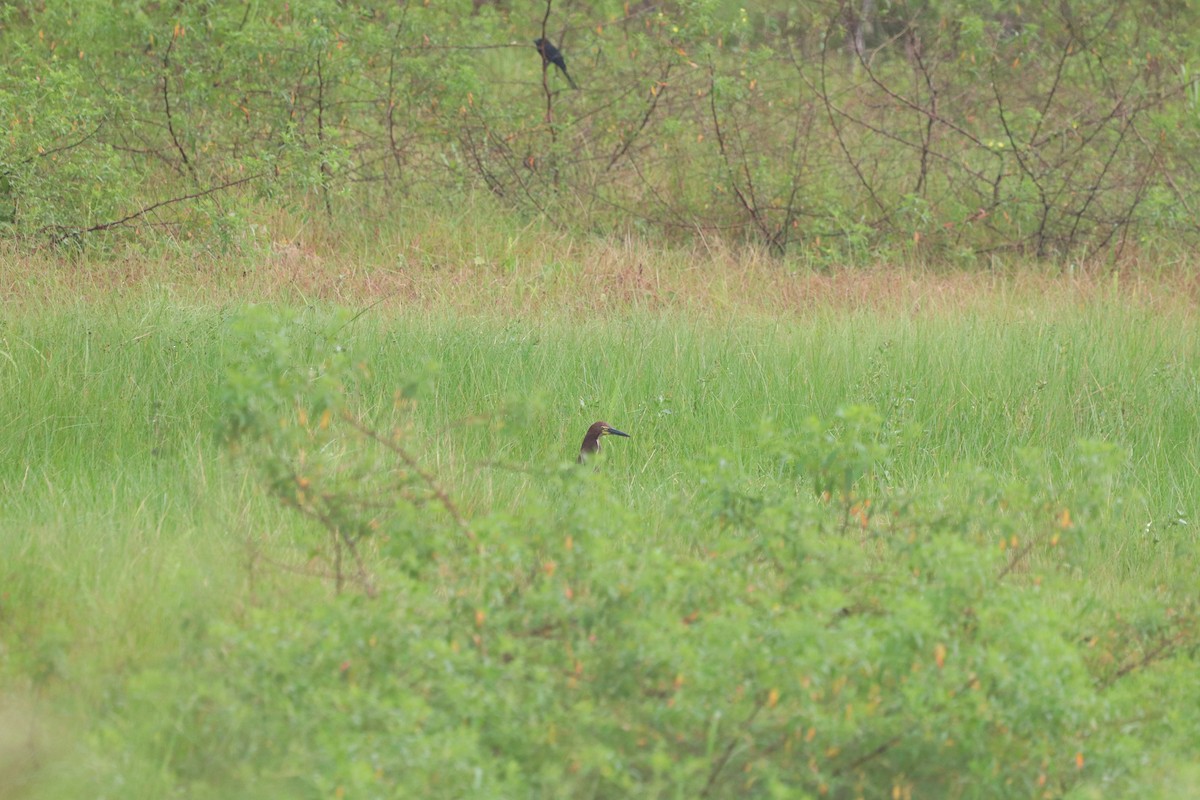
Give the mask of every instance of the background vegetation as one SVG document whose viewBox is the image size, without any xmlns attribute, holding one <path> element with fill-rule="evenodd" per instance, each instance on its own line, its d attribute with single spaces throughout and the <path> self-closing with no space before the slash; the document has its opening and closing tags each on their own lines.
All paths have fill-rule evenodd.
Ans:
<svg viewBox="0 0 1200 800">
<path fill-rule="evenodd" d="M 834 264 L 915 249 L 923 258 L 961 260 L 1006 253 L 1119 257 L 1196 245 L 1198 125 L 1195 10 L 1190 4 L 862 2 L 760 3 L 751 8 L 723 0 L 683 2 L 413 2 L 104 3 L 6 3 L 2 23 L 10 64 L 0 81 L 0 108 L 10 132 L 0 143 L 0 211 L 10 233 L 34 245 L 90 242 L 99 234 L 249 246 L 263 234 L 254 217 L 268 206 L 385 221 L 432 203 L 454 204 L 473 191 L 488 192 L 500 207 L 572 231 L 631 232 L 675 240 L 727 238 Z M 543 34 L 561 45 L 581 91 L 571 91 L 558 72 L 543 73 L 532 39 Z"/>
<path fill-rule="evenodd" d="M 0 86 L 8 134 L 0 143 L 0 595 L 0 798 L 702 797 L 1189 797 L 1200 788 L 1196 519 L 1200 329 L 1196 326 L 1194 10 L 1187 6 L 875 4 L 448 3 L 6 4 L 0 22 L 9 58 Z M 607 445 L 596 470 L 573 463 L 584 428 L 600 417 L 634 434 Z M 542 67 L 530 40 L 543 34 L 562 45 L 579 92 Z"/>
</svg>

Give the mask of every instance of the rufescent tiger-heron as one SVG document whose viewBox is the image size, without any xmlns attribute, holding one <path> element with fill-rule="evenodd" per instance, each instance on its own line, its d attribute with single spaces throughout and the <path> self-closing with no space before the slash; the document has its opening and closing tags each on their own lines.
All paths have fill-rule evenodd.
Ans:
<svg viewBox="0 0 1200 800">
<path fill-rule="evenodd" d="M 629 438 L 629 434 L 614 428 L 602 421 L 597 421 L 590 426 L 582 442 L 578 459 L 578 463 L 583 463 L 585 459 L 599 452 L 601 448 L 600 439 L 607 435 L 614 435 Z"/>
</svg>

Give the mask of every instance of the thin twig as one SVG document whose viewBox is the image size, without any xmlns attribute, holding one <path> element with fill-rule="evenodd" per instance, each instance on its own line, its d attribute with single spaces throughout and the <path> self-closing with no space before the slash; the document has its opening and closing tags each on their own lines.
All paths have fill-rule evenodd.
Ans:
<svg viewBox="0 0 1200 800">
<path fill-rule="evenodd" d="M 56 147 L 40 151 L 16 163 L 23 165 L 34 161 L 38 159 L 49 157 L 62 152 L 71 150 L 82 145 L 95 136 L 103 128 L 107 121 L 102 119 L 92 131 L 86 134 L 76 141 Z"/>
<path fill-rule="evenodd" d="M 891 737 L 856 759 L 844 765 L 833 770 L 833 775 L 841 775 L 856 769 L 873 760 L 883 755 L 898 744 L 903 741 L 908 732 L 904 731 Z M 973 673 L 951 696 L 956 697 L 969 690 L 978 678 Z M 940 713 L 948 707 L 949 702 L 943 702 L 928 710 L 926 716 Z"/>
<path fill-rule="evenodd" d="M 175 148 L 180 155 L 183 164 L 194 182 L 198 187 L 200 182 L 193 165 L 180 142 L 175 130 L 169 92 L 170 62 L 171 53 L 179 35 L 178 25 L 174 30 L 170 41 L 164 53 L 163 60 L 162 93 L 168 131 Z"/>
<path fill-rule="evenodd" d="M 1002 580 L 1030 553 L 1037 543 L 1036 540 L 1030 540 L 1013 554 L 1005 568 L 997 575 L 996 581 L 998 582 Z"/>
<path fill-rule="evenodd" d="M 97 224 L 86 228 L 67 231 L 50 242 L 51 246 L 56 246 L 70 238 L 84 235 L 84 234 L 112 229 L 126 224 L 160 208 L 203 197 L 265 177 L 265 172 L 227 182 L 202 191 L 189 194 L 154 203 L 117 220 Z"/>
<path fill-rule="evenodd" d="M 747 718 L 743 721 L 736 732 L 732 734 L 729 741 L 720 756 L 714 764 L 703 789 L 698 796 L 702 798 L 709 796 L 716 784 L 718 778 L 730 759 L 739 739 L 748 729 L 761 710 L 765 707 L 768 695 L 764 695 L 758 702 Z"/>
<path fill-rule="evenodd" d="M 1103 690 L 1108 688 L 1125 676 L 1138 669 L 1143 668 L 1173 652 L 1175 647 L 1185 639 L 1185 631 L 1178 631 L 1172 635 L 1164 637 L 1157 642 L 1142 658 L 1127 663 L 1106 679 L 1097 682 L 1097 689 Z"/>
<path fill-rule="evenodd" d="M 397 23 L 395 33 L 389 55 L 387 98 L 387 128 L 390 146 L 397 170 L 398 179 L 403 177 L 404 168 L 400 156 L 400 149 L 397 143 L 395 133 L 395 59 L 398 42 L 407 15 L 408 7 L 406 2 L 400 19 Z"/>
<path fill-rule="evenodd" d="M 726 147 L 724 134 L 721 127 L 716 102 L 715 69 L 710 63 L 709 72 L 709 90 L 710 110 L 719 151 L 729 176 L 729 183 L 739 202 L 748 214 L 766 242 L 770 242 L 772 238 L 770 231 L 758 210 L 744 194 L 735 177 L 735 171 Z M 743 167 L 746 161 L 743 157 Z"/>
<path fill-rule="evenodd" d="M 657 82 L 652 92 L 651 101 L 647 108 L 637 129 L 625 137 L 621 145 L 610 159 L 605 169 L 606 172 L 612 168 L 618 160 L 626 154 L 633 143 L 646 128 L 657 106 L 660 99 L 668 87 L 667 81 L 669 77 L 672 64 L 668 61 L 662 76 Z"/>
<path fill-rule="evenodd" d="M 545 120 L 549 128 L 552 143 L 556 141 L 556 131 L 553 124 L 552 109 L 552 94 L 548 84 L 548 69 L 551 65 L 544 48 L 548 44 L 547 33 L 547 27 L 553 0 L 546 0 L 545 12 L 541 25 L 541 39 L 543 43 L 541 52 L 543 73 L 542 78 L 542 85 L 546 100 L 546 111 Z"/>
<path fill-rule="evenodd" d="M 324 121 L 325 104 L 324 99 L 325 85 L 321 53 L 318 51 L 316 59 L 316 68 L 318 92 L 317 99 L 317 129 L 318 145 L 321 157 L 320 170 L 324 178 L 321 182 L 321 191 L 327 218 L 332 219 L 333 215 L 329 191 L 329 185 L 332 180 L 332 172 L 326 159 Z"/>
<path fill-rule="evenodd" d="M 863 173 L 858 160 L 854 158 L 845 140 L 842 129 L 837 123 L 837 117 L 842 115 L 840 111 L 835 116 L 835 108 L 829 91 L 827 73 L 827 56 L 828 48 L 823 46 L 821 51 L 820 70 L 820 88 L 818 93 L 825 107 L 827 116 L 839 147 L 856 176 L 860 184 L 866 191 L 880 212 L 886 215 L 888 211 L 887 207 L 877 194 L 873 186 Z M 796 61 L 794 53 L 789 50 L 789 56 L 797 71 L 801 72 L 799 65 Z"/>
<path fill-rule="evenodd" d="M 470 541 L 476 541 L 476 536 L 452 499 L 433 475 L 422 468 L 413 456 L 395 442 L 382 436 L 348 411 L 343 411 L 342 416 L 345 421 L 362 434 L 375 441 L 401 458 L 404 463 L 418 475 L 451 516 L 459 528 Z"/>
</svg>

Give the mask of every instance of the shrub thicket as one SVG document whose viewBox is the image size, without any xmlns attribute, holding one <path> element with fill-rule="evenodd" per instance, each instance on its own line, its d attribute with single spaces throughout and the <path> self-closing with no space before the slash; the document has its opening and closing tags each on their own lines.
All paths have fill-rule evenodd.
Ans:
<svg viewBox="0 0 1200 800">
<path fill-rule="evenodd" d="M 422 382 L 416 379 L 382 407 L 359 390 L 367 369 L 337 341 L 344 321 L 298 336 L 297 319 L 258 311 L 242 319 L 243 357 L 228 373 L 226 431 L 238 454 L 282 502 L 316 521 L 320 537 L 302 542 L 340 590 L 337 598 L 306 603 L 287 614 L 265 610 L 205 631 L 176 665 L 149 669 L 132 683 L 134 713 L 114 716 L 115 734 L 137 742 L 137 702 L 163 706 L 187 739 L 170 745 L 170 779 L 192 781 L 193 790 L 310 796 L 1062 797 L 1089 785 L 1124 792 L 1146 749 L 1192 739 L 1195 722 L 1152 703 L 1163 690 L 1182 708 L 1198 700 L 1187 653 L 1197 645 L 1195 598 L 1186 587 L 1164 585 L 1137 597 L 1103 599 L 1074 566 L 1092 536 L 1111 527 L 1129 492 L 1116 477 L 1127 457 L 1113 446 L 1081 441 L 1066 469 L 1051 469 L 1042 453 L 1026 451 L 1011 479 L 980 472 L 953 490 L 904 491 L 888 478 L 891 456 L 906 440 L 869 407 L 851 407 L 792 429 L 759 432 L 770 479 L 734 467 L 716 454 L 691 466 L 703 490 L 675 497 L 671 536 L 652 540 L 606 490 L 605 471 L 564 465 L 520 504 L 465 519 L 421 462 L 420 436 L 406 421 Z"/>
<path fill-rule="evenodd" d="M 403 216 L 406 205 L 443 203 L 473 192 L 489 193 L 500 207 L 572 228 L 636 230 L 676 238 L 721 235 L 838 259 L 915 247 L 921 255 L 954 257 L 1006 250 L 1038 254 L 1115 252 L 1152 243 L 1195 243 L 1198 133 L 1194 53 L 1200 22 L 1188 4 L 1033 3 L 759 4 L 753 11 L 715 0 L 653 4 L 609 2 L 343 3 L 319 0 L 252 3 L 111 3 L 72 1 L 6 4 L 2 21 L 9 64 L 0 79 L 0 108 L 10 132 L 0 143 L 0 221 L 11 234 L 39 243 L 72 241 L 103 231 L 245 240 L 255 209 L 276 204 L 329 215 Z M 531 40 L 543 35 L 560 44 L 581 91 L 571 91 L 557 71 L 544 72 Z"/>
</svg>

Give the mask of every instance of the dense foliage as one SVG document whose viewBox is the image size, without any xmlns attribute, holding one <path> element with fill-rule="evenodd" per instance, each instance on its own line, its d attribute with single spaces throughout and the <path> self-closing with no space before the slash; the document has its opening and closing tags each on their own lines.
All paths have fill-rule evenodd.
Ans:
<svg viewBox="0 0 1200 800">
<path fill-rule="evenodd" d="M 369 369 L 338 338 L 347 320 L 334 319 L 316 332 L 296 318 L 257 311 L 239 322 L 245 344 L 229 374 L 226 434 L 281 501 L 319 523 L 328 544 L 310 544 L 354 595 L 303 609 L 291 620 L 267 613 L 215 633 L 200 670 L 212 683 L 148 689 L 176 704 L 199 762 L 175 765 L 217 785 L 264 781 L 298 763 L 307 765 L 278 786 L 305 794 L 460 796 L 1062 797 L 1079 784 L 1125 786 L 1148 743 L 1200 732 L 1187 718 L 1147 712 L 1148 693 L 1171 681 L 1184 688 L 1198 634 L 1188 576 L 1122 601 L 1103 601 L 1073 565 L 1122 514 L 1130 493 L 1118 480 L 1128 457 L 1112 445 L 1080 441 L 1064 470 L 1052 469 L 1044 452 L 1023 451 L 1015 477 L 1001 479 L 982 471 L 951 487 L 906 491 L 889 478 L 889 462 L 907 435 L 869 407 L 852 407 L 786 430 L 764 423 L 750 473 L 712 452 L 689 466 L 700 491 L 666 498 L 672 530 L 656 539 L 606 491 L 606 473 L 572 465 L 541 475 L 542 492 L 468 521 L 421 463 L 419 438 L 406 420 L 425 381 L 411 380 L 385 406 L 371 400 Z M 1200 700 L 1193 684 L 1176 697 L 1186 705 Z"/>
<path fill-rule="evenodd" d="M 995 307 L 941 320 L 816 314 L 790 325 L 621 317 L 611 323 L 353 316 L 345 313 L 206 307 L 107 298 L 103 305 L 13 313 L 0 329 L 0 528 L 0 796 L 40 798 L 552 797 L 1186 797 L 1195 794 L 1197 741 L 1196 460 L 1197 333 L 1178 317 L 1117 304 L 1061 312 L 998 327 Z M 600 412 L 635 435 L 607 447 L 595 469 L 573 463 L 580 434 Z"/>
<path fill-rule="evenodd" d="M 973 258 L 983 253 L 1116 254 L 1195 243 L 1200 95 L 1195 79 L 1198 20 L 1190 4 L 1031 3 L 759 3 L 752 9 L 717 0 L 641 3 L 567 1 L 346 3 L 321 0 L 172 4 L 71 1 L 6 3 L 0 21 L 8 57 L 0 82 L 0 111 L 10 132 L 0 143 L 0 224 L 13 236 L 42 245 L 93 239 L 99 232 L 247 245 L 261 238 L 256 217 L 272 206 L 381 221 L 414 204 L 437 205 L 480 191 L 515 215 L 543 217 L 564 228 L 642 231 L 671 238 L 724 236 L 835 261 L 913 250 L 923 258 Z M 532 41 L 542 35 L 560 44 L 580 91 L 572 91 L 554 67 L 545 73 Z"/>
</svg>

